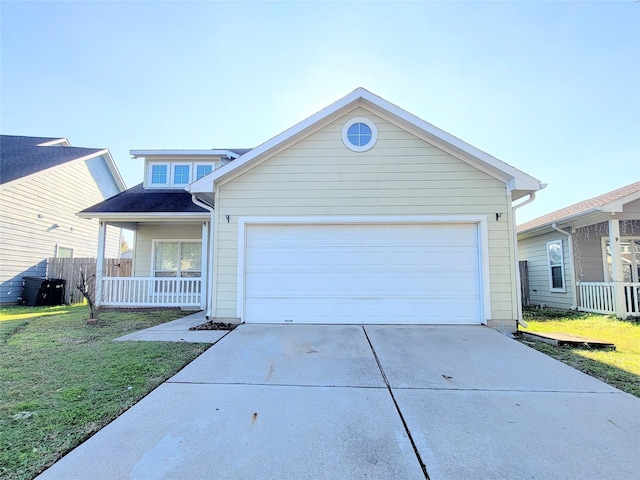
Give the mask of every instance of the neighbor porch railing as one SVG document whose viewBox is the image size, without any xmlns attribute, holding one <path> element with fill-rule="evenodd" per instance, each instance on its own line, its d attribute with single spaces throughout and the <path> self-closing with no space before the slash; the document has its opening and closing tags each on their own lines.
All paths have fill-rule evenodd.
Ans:
<svg viewBox="0 0 640 480">
<path fill-rule="evenodd" d="M 149 307 L 163 307 L 167 306 L 178 307 L 201 307 L 201 298 L 202 282 L 201 278 L 169 278 L 147 277 L 102 277 L 101 305 L 110 306 Z"/>
<path fill-rule="evenodd" d="M 616 308 L 616 283 L 612 282 L 578 282 L 578 287 L 579 299 L 578 310 L 588 312 L 607 314 L 616 314 L 619 316 L 640 316 L 640 283 L 622 283 L 618 284 L 623 290 L 624 304 L 620 308 Z"/>
</svg>

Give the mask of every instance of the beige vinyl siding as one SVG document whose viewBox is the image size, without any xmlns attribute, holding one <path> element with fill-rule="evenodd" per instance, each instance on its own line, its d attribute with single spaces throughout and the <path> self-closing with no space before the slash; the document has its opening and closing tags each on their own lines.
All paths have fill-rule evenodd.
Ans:
<svg viewBox="0 0 640 480">
<path fill-rule="evenodd" d="M 152 249 L 154 240 L 186 240 L 201 241 L 202 237 L 202 222 L 195 224 L 186 224 L 180 223 L 170 224 L 155 224 L 143 223 L 136 232 L 134 253 L 133 270 L 133 276 L 146 277 L 153 275 L 152 266 Z"/>
<path fill-rule="evenodd" d="M 552 308 L 569 309 L 576 306 L 573 296 L 574 276 L 570 256 L 568 237 L 556 231 L 549 233 L 518 241 L 518 249 L 519 259 L 528 261 L 529 291 L 531 305 L 545 304 Z M 564 267 L 565 292 L 550 292 L 549 268 L 547 256 L 547 242 L 562 240 Z"/>
<path fill-rule="evenodd" d="M 236 316 L 237 268 L 237 218 L 243 216 L 450 215 L 487 215 L 488 220 L 491 285 L 492 319 L 516 319 L 514 285 L 513 250 L 509 241 L 512 230 L 509 202 L 505 184 L 362 108 L 330 124 L 220 187 L 216 201 L 217 216 L 216 239 L 217 265 L 216 316 Z M 361 153 L 352 152 L 342 144 L 341 128 L 347 120 L 357 116 L 363 116 L 373 121 L 378 129 L 378 142 L 371 150 Z M 499 220 L 495 219 L 495 212 L 504 214 Z"/>
<path fill-rule="evenodd" d="M 46 276 L 46 259 L 55 256 L 57 246 L 73 249 L 73 257 L 97 257 L 98 221 L 77 218 L 77 212 L 118 193 L 118 188 L 102 156 L 83 161 L 71 162 L 2 186 L 0 192 L 0 303 L 15 302 L 21 294 L 23 276 Z M 119 257 L 120 229 L 107 228 L 106 257 Z"/>
</svg>

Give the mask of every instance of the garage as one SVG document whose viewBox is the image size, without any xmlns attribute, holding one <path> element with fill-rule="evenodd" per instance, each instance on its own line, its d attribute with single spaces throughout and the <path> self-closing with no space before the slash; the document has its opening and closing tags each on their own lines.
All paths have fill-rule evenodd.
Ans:
<svg viewBox="0 0 640 480">
<path fill-rule="evenodd" d="M 483 323 L 482 307 L 483 289 L 478 223 L 346 223 L 324 224 L 267 223 L 269 224 L 246 224 L 243 244 L 244 257 L 240 264 L 239 300 L 244 308 L 244 321 L 252 323 L 464 324 Z"/>
</svg>

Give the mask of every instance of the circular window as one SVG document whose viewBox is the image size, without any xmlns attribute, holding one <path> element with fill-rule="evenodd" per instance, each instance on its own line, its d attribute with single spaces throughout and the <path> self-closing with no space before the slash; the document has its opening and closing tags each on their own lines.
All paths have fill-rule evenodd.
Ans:
<svg viewBox="0 0 640 480">
<path fill-rule="evenodd" d="M 357 152 L 367 151 L 374 146 L 377 140 L 377 130 L 374 124 L 366 118 L 355 118 L 345 124 L 342 130 L 342 135 L 343 143 L 351 150 Z"/>
</svg>

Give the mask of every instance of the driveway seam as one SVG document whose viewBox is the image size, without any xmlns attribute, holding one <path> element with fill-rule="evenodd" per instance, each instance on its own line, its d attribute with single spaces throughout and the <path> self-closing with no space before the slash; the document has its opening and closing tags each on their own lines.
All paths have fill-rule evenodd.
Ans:
<svg viewBox="0 0 640 480">
<path fill-rule="evenodd" d="M 387 378 L 378 356 L 368 336 L 365 326 L 362 325 L 363 332 L 368 342 L 389 393 L 409 439 L 415 454 L 417 458 L 426 480 L 430 480 L 430 478 L 425 464 L 422 459 L 416 444 L 405 420 L 401 410 L 397 402 L 390 384 Z"/>
</svg>

